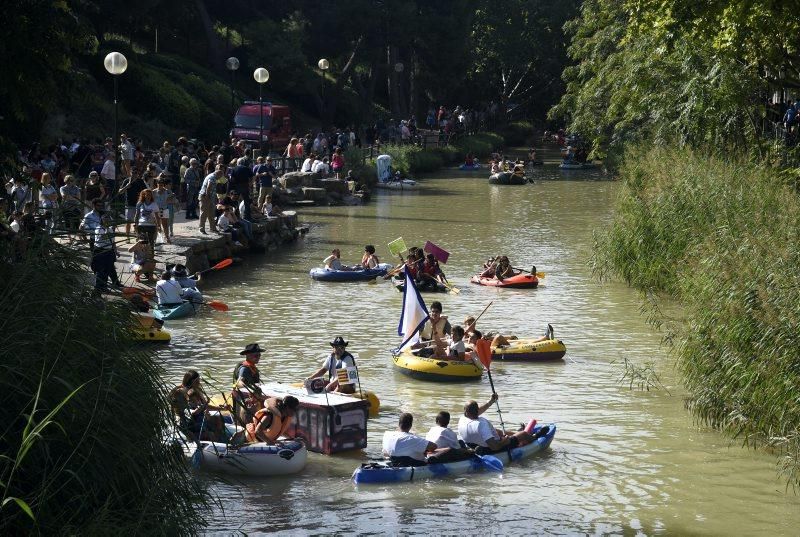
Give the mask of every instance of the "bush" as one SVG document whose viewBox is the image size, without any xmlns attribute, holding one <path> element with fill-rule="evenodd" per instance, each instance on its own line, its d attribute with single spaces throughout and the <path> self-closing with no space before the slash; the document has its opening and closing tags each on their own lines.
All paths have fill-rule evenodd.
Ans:
<svg viewBox="0 0 800 537">
<path fill-rule="evenodd" d="M 474 135 L 463 138 L 454 144 L 463 155 L 471 152 L 475 157 L 484 158 L 488 156 L 498 148 L 504 145 L 504 138 L 497 134 L 485 132 L 481 132 Z"/>
<path fill-rule="evenodd" d="M 87 288 L 83 261 L 75 251 L 50 244 L 29 250 L 29 255 L 21 261 L 9 262 L 14 256 L 7 240 L 0 243 L 0 317 L 6 337 L 0 345 L 3 358 L 0 379 L 0 418 L 3 422 L 0 490 L 4 498 L 14 498 L 0 506 L 0 533 L 7 535 L 28 534 L 195 534 L 203 527 L 207 498 L 204 488 L 191 476 L 182 452 L 165 443 L 165 426 L 171 419 L 154 353 L 131 341 L 127 329 L 134 321 L 125 303 L 94 299 Z"/>
<path fill-rule="evenodd" d="M 731 162 L 685 149 L 652 148 L 627 152 L 621 171 L 623 186 L 616 219 L 608 233 L 598 237 L 592 266 L 601 275 L 613 273 L 656 299 L 651 322 L 668 330 L 666 340 L 674 341 L 680 368 L 689 391 L 688 406 L 700 420 L 753 444 L 768 444 L 782 454 L 781 467 L 792 483 L 800 484 L 800 406 L 796 397 L 800 390 L 800 366 L 797 357 L 800 329 L 800 288 L 796 284 L 796 268 L 800 262 L 796 239 L 800 223 L 800 204 L 792 186 L 787 186 L 777 172 L 764 166 L 743 162 Z M 673 321 L 658 312 L 659 292 L 679 301 L 685 309 L 685 322 Z"/>
<path fill-rule="evenodd" d="M 503 129 L 502 134 L 503 137 L 507 146 L 519 146 L 526 145 L 530 139 L 534 136 L 534 127 L 530 122 L 524 121 L 511 122 Z"/>
</svg>

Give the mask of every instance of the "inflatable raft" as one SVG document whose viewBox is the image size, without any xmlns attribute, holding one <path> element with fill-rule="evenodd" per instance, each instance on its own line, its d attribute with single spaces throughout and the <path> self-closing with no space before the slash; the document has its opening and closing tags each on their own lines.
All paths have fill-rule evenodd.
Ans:
<svg viewBox="0 0 800 537">
<path fill-rule="evenodd" d="M 480 170 L 482 166 L 478 163 L 473 163 L 472 165 L 468 165 L 464 163 L 459 166 L 459 170 L 466 171 L 473 171 Z"/>
<path fill-rule="evenodd" d="M 489 183 L 497 185 L 523 185 L 527 183 L 528 179 L 523 176 L 519 176 L 515 175 L 511 172 L 499 172 L 501 173 L 494 174 L 489 177 Z"/>
<path fill-rule="evenodd" d="M 155 318 L 153 314 L 149 313 L 135 313 L 136 320 L 132 323 L 132 336 L 134 340 L 139 341 L 162 342 L 169 342 L 171 339 L 171 334 L 167 331 L 163 329 L 163 321 Z"/>
<path fill-rule="evenodd" d="M 468 460 L 448 463 L 438 463 L 415 467 L 394 467 L 382 464 L 373 464 L 363 465 L 355 470 L 352 476 L 353 481 L 357 484 L 385 484 L 407 482 L 430 478 L 434 478 L 480 471 L 486 466 L 476 457 Z M 550 429 L 547 434 L 527 445 L 492 454 L 506 466 L 510 463 L 520 461 L 546 449 L 550 446 L 556 433 L 556 424 L 549 424 Z M 534 433 L 541 429 L 540 425 L 534 429 Z"/>
<path fill-rule="evenodd" d="M 470 279 L 471 283 L 480 285 L 507 288 L 537 288 L 539 281 L 535 274 L 529 274 L 520 272 L 516 275 L 499 280 L 493 277 L 481 277 L 479 274 L 474 276 Z"/>
<path fill-rule="evenodd" d="M 315 280 L 320 281 L 341 282 L 364 281 L 368 281 L 384 275 L 394 266 L 387 263 L 382 263 L 373 269 L 345 270 L 336 270 L 324 268 L 315 268 L 310 270 L 309 275 Z"/>
<path fill-rule="evenodd" d="M 509 345 L 498 347 L 492 347 L 492 360 L 519 361 L 529 361 L 527 362 L 558 360 L 562 359 L 566 353 L 566 348 L 562 341 L 554 339 L 539 341 L 530 338 L 524 339 L 509 340 Z"/>
<path fill-rule="evenodd" d="M 417 290 L 424 293 L 446 293 L 450 290 L 446 286 L 440 283 L 435 283 L 429 280 L 421 284 L 417 284 Z M 404 292 L 405 287 L 404 280 L 399 280 L 395 279 L 395 287 L 399 292 Z"/>
<path fill-rule="evenodd" d="M 198 444 L 186 443 L 186 454 L 193 465 L 202 470 L 240 476 L 256 476 L 261 477 L 294 474 L 299 472 L 306 466 L 308 451 L 303 442 L 296 440 L 279 440 L 274 446 L 263 442 L 248 444 L 238 447 L 231 447 L 224 443 L 203 441 Z"/>
<path fill-rule="evenodd" d="M 484 367 L 478 362 L 458 360 L 450 360 L 422 357 L 414 354 L 411 350 L 407 349 L 393 356 L 394 367 L 402 373 L 416 379 L 437 382 L 467 382 L 481 379 Z"/>
<path fill-rule="evenodd" d="M 171 320 L 178 319 L 190 316 L 196 314 L 196 305 L 189 301 L 184 301 L 180 304 L 176 304 L 159 306 L 153 309 L 153 314 L 155 318 L 162 320 Z"/>
<path fill-rule="evenodd" d="M 417 182 L 411 179 L 404 179 L 397 181 L 381 182 L 375 183 L 375 188 L 381 189 L 398 190 L 416 190 L 418 186 Z"/>
<path fill-rule="evenodd" d="M 559 166 L 560 169 L 578 170 L 585 169 L 589 169 L 594 167 L 594 165 L 590 163 L 582 163 L 574 161 L 563 161 Z"/>
</svg>

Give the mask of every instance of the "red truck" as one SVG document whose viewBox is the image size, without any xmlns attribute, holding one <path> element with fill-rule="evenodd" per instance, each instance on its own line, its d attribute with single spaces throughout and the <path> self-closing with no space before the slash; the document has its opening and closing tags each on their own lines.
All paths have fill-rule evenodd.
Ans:
<svg viewBox="0 0 800 537">
<path fill-rule="evenodd" d="M 273 104 L 269 102 L 263 102 L 263 140 L 267 149 L 282 150 L 288 143 L 291 137 L 291 121 L 289 106 Z M 234 125 L 230 132 L 230 136 L 247 142 L 254 147 L 258 145 L 261 117 L 258 101 L 245 101 L 243 105 L 239 107 L 234 117 Z"/>
</svg>

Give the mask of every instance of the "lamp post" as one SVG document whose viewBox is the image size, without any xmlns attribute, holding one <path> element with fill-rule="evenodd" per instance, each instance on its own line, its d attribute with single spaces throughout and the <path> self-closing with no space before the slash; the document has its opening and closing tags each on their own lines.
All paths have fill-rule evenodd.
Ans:
<svg viewBox="0 0 800 537">
<path fill-rule="evenodd" d="M 126 71 L 128 65 L 127 60 L 124 55 L 118 52 L 111 52 L 104 57 L 104 68 L 113 76 L 114 96 L 114 116 L 112 145 L 115 157 L 114 161 L 115 165 L 115 170 L 114 183 L 111 194 L 113 196 L 116 190 L 120 164 L 119 140 L 117 140 L 118 120 L 118 76 L 122 74 Z"/>
<path fill-rule="evenodd" d="M 321 80 L 321 111 L 323 126 L 324 128 L 325 118 L 324 119 L 325 112 L 325 106 L 324 87 L 325 73 L 329 68 L 329 62 L 326 58 L 321 58 L 318 62 L 318 66 L 320 70 Z"/>
<path fill-rule="evenodd" d="M 230 71 L 231 75 L 230 83 L 231 101 L 231 115 L 235 114 L 234 86 L 234 77 L 235 71 L 239 69 L 240 65 L 238 58 L 234 57 L 229 57 L 226 61 L 226 68 Z"/>
<path fill-rule="evenodd" d="M 255 80 L 259 85 L 259 98 L 260 118 L 259 141 L 259 155 L 263 155 L 263 92 L 262 94 L 263 84 L 267 82 L 269 78 L 269 73 L 267 69 L 260 67 L 255 70 L 253 74 Z"/>
</svg>

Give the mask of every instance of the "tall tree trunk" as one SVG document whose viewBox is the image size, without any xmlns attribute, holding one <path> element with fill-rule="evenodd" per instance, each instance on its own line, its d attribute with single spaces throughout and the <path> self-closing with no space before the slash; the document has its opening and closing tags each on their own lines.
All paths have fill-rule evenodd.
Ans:
<svg viewBox="0 0 800 537">
<path fill-rule="evenodd" d="M 195 6 L 201 21 L 208 45 L 208 60 L 214 71 L 221 71 L 225 69 L 223 61 L 224 55 L 224 47 L 222 41 L 215 31 L 213 22 L 210 17 L 206 8 L 204 0 L 195 0 Z"/>
</svg>

